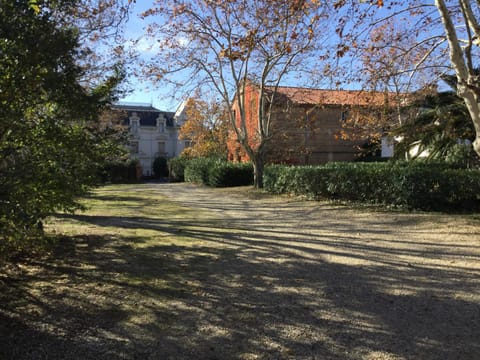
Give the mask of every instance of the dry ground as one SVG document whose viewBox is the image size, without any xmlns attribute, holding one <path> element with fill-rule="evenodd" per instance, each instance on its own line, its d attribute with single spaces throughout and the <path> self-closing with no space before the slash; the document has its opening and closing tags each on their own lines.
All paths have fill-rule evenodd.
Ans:
<svg viewBox="0 0 480 360">
<path fill-rule="evenodd" d="M 213 189 L 184 184 L 146 184 L 104 187 L 88 200 L 89 211 L 75 215 L 59 215 L 46 227 L 60 242 L 48 257 L 25 259 L 0 271 L 0 359 L 468 359 L 480 359 L 480 216 L 385 212 L 261 194 L 247 188 Z"/>
</svg>

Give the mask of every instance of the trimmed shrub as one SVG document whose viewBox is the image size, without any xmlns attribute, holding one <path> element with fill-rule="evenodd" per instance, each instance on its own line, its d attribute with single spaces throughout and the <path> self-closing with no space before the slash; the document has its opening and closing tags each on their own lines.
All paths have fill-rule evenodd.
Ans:
<svg viewBox="0 0 480 360">
<path fill-rule="evenodd" d="M 208 171 L 208 178 L 207 185 L 214 187 L 228 187 L 248 185 L 253 185 L 253 168 L 251 163 L 233 163 L 222 161 L 216 161 Z"/>
<path fill-rule="evenodd" d="M 126 162 L 112 162 L 107 164 L 104 168 L 102 175 L 102 182 L 121 183 L 133 183 L 138 181 L 137 174 L 137 168 L 139 165 L 138 161 L 134 160 Z"/>
<path fill-rule="evenodd" d="M 412 162 L 391 162 L 387 163 L 329 163 L 323 166 L 290 167 L 277 165 L 266 167 L 264 177 L 264 190 L 274 193 L 290 193 L 314 199 L 323 198 L 363 202 L 425 210 L 441 210 L 460 209 L 471 210 L 480 208 L 480 170 L 464 169 L 456 168 L 444 163 Z"/>
<path fill-rule="evenodd" d="M 167 161 L 169 177 L 169 181 L 172 182 L 181 182 L 185 181 L 184 176 L 184 172 L 186 165 L 189 160 L 185 157 L 182 156 L 178 157 L 172 158 Z"/>
<path fill-rule="evenodd" d="M 190 160 L 186 164 L 184 172 L 184 177 L 186 182 L 189 182 L 201 184 L 208 184 L 208 173 L 210 168 L 212 168 L 217 160 L 212 158 L 195 158 Z"/>
<path fill-rule="evenodd" d="M 211 158 L 196 158 L 187 161 L 186 164 L 184 173 L 185 181 L 189 182 L 198 183 L 214 187 L 225 187 L 249 185 L 253 184 L 253 166 L 249 163 L 232 163 L 222 160 Z"/>
<path fill-rule="evenodd" d="M 166 158 L 162 157 L 156 157 L 152 165 L 153 173 L 156 178 L 167 177 L 169 173 L 168 169 L 167 160 Z"/>
</svg>

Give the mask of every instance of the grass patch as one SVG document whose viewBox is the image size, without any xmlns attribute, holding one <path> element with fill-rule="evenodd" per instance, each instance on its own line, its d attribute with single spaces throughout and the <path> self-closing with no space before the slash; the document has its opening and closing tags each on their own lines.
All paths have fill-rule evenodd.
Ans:
<svg viewBox="0 0 480 360">
<path fill-rule="evenodd" d="M 75 236 L 80 234 L 102 236 L 109 238 L 117 236 L 128 239 L 127 244 L 135 248 L 174 242 L 178 244 L 188 245 L 189 241 L 180 234 L 186 229 L 194 229 L 199 224 L 206 221 L 212 220 L 212 216 L 206 213 L 183 207 L 166 199 L 153 189 L 140 191 L 130 185 L 110 185 L 94 191 L 89 197 L 82 200 L 82 205 L 86 206 L 86 211 L 73 214 L 60 214 L 46 221 L 47 231 L 53 234 L 59 234 Z"/>
<path fill-rule="evenodd" d="M 175 303 L 194 294 L 198 286 L 190 277 L 208 269 L 209 263 L 215 256 L 208 238 L 198 234 L 207 232 L 213 239 L 221 237 L 222 229 L 210 226 L 217 220 L 206 212 L 191 209 L 171 202 L 153 189 L 131 185 L 111 185 L 96 190 L 81 201 L 87 210 L 73 214 L 62 213 L 47 219 L 45 229 L 52 244 L 50 254 L 23 259 L 20 263 L 3 268 L 0 274 L 0 301 L 4 309 L 0 314 L 0 335 L 8 330 L 8 335 L 0 349 L 0 358 L 29 358 L 29 352 L 39 344 L 48 344 L 48 358 L 75 358 L 80 354 L 86 358 L 97 358 L 99 354 L 96 346 L 101 338 L 105 358 L 132 357 L 138 352 L 133 339 L 141 339 L 143 346 L 149 347 L 145 334 L 164 332 L 177 321 Z M 191 263 L 197 264 L 194 272 L 187 271 Z M 28 343 L 31 347 L 17 347 L 20 342 Z M 115 353 L 122 348 L 122 354 Z"/>
</svg>

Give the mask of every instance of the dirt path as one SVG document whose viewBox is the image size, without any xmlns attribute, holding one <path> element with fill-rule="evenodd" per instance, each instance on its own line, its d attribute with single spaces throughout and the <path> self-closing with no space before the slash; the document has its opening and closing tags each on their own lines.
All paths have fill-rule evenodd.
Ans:
<svg viewBox="0 0 480 360">
<path fill-rule="evenodd" d="M 182 191 L 176 191 L 177 184 L 161 188 L 165 195 L 174 193 L 175 200 L 192 207 L 198 207 L 221 213 L 225 221 L 224 225 L 242 232 L 231 241 L 237 248 L 237 255 L 232 259 L 230 269 L 233 276 L 240 276 L 240 281 L 230 280 L 230 286 L 254 288 L 242 292 L 252 305 L 252 320 L 266 316 L 256 329 L 260 337 L 264 336 L 264 342 L 288 353 L 289 346 L 281 342 L 282 337 L 295 344 L 300 352 L 291 354 L 293 358 L 316 356 L 320 358 L 367 358 L 458 359 L 477 358 L 480 350 L 480 228 L 458 216 L 448 216 L 421 214 L 372 213 L 294 199 L 274 198 L 246 199 L 241 193 L 231 197 L 229 189 L 212 190 L 193 186 L 182 187 Z"/>
<path fill-rule="evenodd" d="M 52 262 L 32 262 L 21 264 L 17 273 L 4 278 L 4 293 L 0 298 L 5 307 L 0 313 L 0 331 L 4 344 L 0 349 L 0 356 L 27 359 L 75 358 L 82 359 L 443 359 L 478 359 L 480 352 L 480 219 L 476 216 L 372 212 L 341 206 L 259 194 L 244 188 L 212 189 L 184 184 L 144 184 L 101 193 L 99 198 L 124 212 L 103 216 L 100 209 L 61 221 L 88 228 L 89 236 L 72 236 L 59 257 Z M 163 198 L 172 203 L 166 211 Z M 24 299 L 11 299 L 20 294 Z"/>
</svg>

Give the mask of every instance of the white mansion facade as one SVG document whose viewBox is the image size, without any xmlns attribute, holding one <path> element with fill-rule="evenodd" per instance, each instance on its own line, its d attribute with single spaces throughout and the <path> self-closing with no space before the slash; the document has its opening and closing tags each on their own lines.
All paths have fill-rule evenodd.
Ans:
<svg viewBox="0 0 480 360">
<path fill-rule="evenodd" d="M 125 112 L 124 125 L 129 127 L 129 148 L 132 159 L 138 159 L 142 168 L 142 172 L 143 176 L 149 176 L 153 175 L 152 167 L 154 160 L 158 157 L 170 158 L 178 156 L 189 143 L 187 140 L 178 140 L 179 130 L 185 120 L 183 106 L 180 107 L 176 113 L 161 111 L 148 104 L 122 103 L 114 104 L 113 109 Z"/>
</svg>

